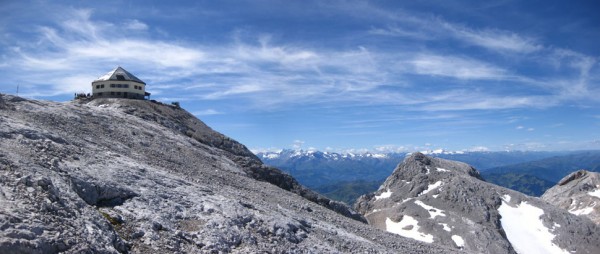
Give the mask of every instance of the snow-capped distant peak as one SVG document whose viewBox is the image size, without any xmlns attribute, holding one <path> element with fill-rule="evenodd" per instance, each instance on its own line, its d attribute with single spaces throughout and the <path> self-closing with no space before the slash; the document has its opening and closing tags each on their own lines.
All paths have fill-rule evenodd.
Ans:
<svg viewBox="0 0 600 254">
<path fill-rule="evenodd" d="M 465 152 L 463 151 L 450 151 L 443 149 L 437 149 L 433 150 L 429 150 L 421 151 L 420 153 L 427 155 L 431 155 L 450 154 L 465 154 Z"/>
<path fill-rule="evenodd" d="M 338 153 L 329 151 L 321 152 L 315 149 L 303 150 L 287 150 L 283 150 L 275 151 L 256 151 L 255 153 L 259 158 L 268 160 L 290 158 L 304 158 L 302 157 L 312 158 L 321 157 L 325 159 L 335 160 L 344 159 L 353 159 L 351 160 L 367 158 L 381 159 L 385 159 L 390 157 L 390 155 L 385 153 L 374 153 L 368 152 L 360 153 L 348 152 Z"/>
</svg>

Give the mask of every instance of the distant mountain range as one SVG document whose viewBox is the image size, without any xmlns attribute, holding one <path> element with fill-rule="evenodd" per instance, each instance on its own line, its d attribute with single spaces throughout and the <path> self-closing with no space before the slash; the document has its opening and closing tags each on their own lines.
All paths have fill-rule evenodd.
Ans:
<svg viewBox="0 0 600 254">
<path fill-rule="evenodd" d="M 403 160 L 406 154 L 392 153 L 387 154 L 379 153 L 365 153 L 361 154 L 345 153 L 336 153 L 316 151 L 290 150 L 283 150 L 278 152 L 258 153 L 257 155 L 265 164 L 277 167 L 285 171 L 295 177 L 299 182 L 308 187 L 315 188 L 333 183 L 355 181 L 359 180 L 372 181 L 374 180 L 381 181 L 387 177 L 399 162 Z"/>
<path fill-rule="evenodd" d="M 292 175 L 302 184 L 333 199 L 339 200 L 351 204 L 361 195 L 375 190 L 402 160 L 406 157 L 407 153 L 343 153 L 297 150 L 282 150 L 277 152 L 264 152 L 256 154 L 265 164 L 277 167 Z M 553 186 L 562 177 L 577 169 L 586 169 L 592 171 L 600 171 L 600 151 L 523 151 L 477 152 L 449 151 L 441 150 L 421 151 L 425 155 L 468 163 L 478 169 L 484 178 L 489 182 L 534 196 L 540 196 L 547 189 Z"/>
<path fill-rule="evenodd" d="M 489 169 L 482 171 L 482 176 L 488 181 L 495 184 L 520 191 L 526 194 L 536 196 L 541 196 L 546 190 L 554 185 L 564 176 L 576 170 L 585 169 L 592 172 L 600 172 L 600 151 L 581 151 L 573 153 L 520 163 L 502 166 Z"/>
</svg>

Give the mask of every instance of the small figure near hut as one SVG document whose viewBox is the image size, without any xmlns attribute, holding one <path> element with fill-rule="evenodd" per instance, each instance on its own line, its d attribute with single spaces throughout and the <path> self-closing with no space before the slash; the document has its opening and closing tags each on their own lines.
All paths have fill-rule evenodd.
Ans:
<svg viewBox="0 0 600 254">
<path fill-rule="evenodd" d="M 146 92 L 145 89 L 146 83 L 141 80 L 120 66 L 92 82 L 92 98 L 118 98 L 141 99 L 145 99 L 150 97 L 150 93 Z"/>
</svg>

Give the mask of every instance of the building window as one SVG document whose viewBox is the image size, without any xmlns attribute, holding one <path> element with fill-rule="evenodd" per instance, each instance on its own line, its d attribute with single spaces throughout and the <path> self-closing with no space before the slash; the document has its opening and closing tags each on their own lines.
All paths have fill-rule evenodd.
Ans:
<svg viewBox="0 0 600 254">
<path fill-rule="evenodd" d="M 102 97 L 102 93 L 98 93 L 99 98 L 101 95 Z"/>
<path fill-rule="evenodd" d="M 114 92 L 111 92 L 111 95 L 114 95 Z"/>
<path fill-rule="evenodd" d="M 111 84 L 111 86 L 113 89 L 116 85 L 115 84 Z"/>
<path fill-rule="evenodd" d="M 99 88 L 104 88 L 104 84 L 103 84 L 99 86 L 101 87 Z"/>
<path fill-rule="evenodd" d="M 123 84 L 124 89 L 125 88 L 129 88 L 129 85 L 127 84 Z"/>
<path fill-rule="evenodd" d="M 99 89 L 100 87 L 100 85 L 96 85 L 96 89 Z"/>
</svg>

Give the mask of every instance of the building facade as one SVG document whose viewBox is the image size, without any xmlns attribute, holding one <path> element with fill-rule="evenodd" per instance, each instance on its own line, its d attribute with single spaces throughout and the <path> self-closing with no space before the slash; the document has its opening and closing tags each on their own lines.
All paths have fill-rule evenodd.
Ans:
<svg viewBox="0 0 600 254">
<path fill-rule="evenodd" d="M 93 98 L 118 98 L 141 99 L 145 99 L 150 97 L 150 93 L 146 92 L 146 83 L 141 80 L 121 67 L 120 66 L 92 82 L 92 94 Z"/>
</svg>

